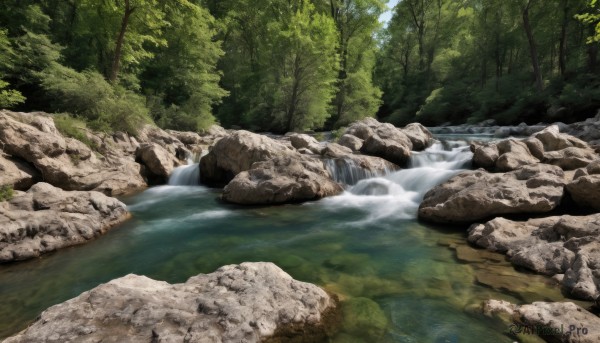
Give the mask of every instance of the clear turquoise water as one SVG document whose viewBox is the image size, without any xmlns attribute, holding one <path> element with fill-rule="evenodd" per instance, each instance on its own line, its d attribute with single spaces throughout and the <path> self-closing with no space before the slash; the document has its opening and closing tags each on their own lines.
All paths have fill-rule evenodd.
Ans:
<svg viewBox="0 0 600 343">
<path fill-rule="evenodd" d="M 486 299 L 505 299 L 516 303 L 562 299 L 558 288 L 543 277 L 516 272 L 501 256 L 473 249 L 465 245 L 465 228 L 443 228 L 426 225 L 416 221 L 416 207 L 425 189 L 452 174 L 465 152 L 442 152 L 439 144 L 430 155 L 415 155 L 412 165 L 424 167 L 401 171 L 387 177 L 362 181 L 354 188 L 357 192 L 306 204 L 252 208 L 227 205 L 219 201 L 219 192 L 198 186 L 161 186 L 125 199 L 134 218 L 86 245 L 69 248 L 31 261 L 0 266 L 0 339 L 24 329 L 43 309 L 71 298 L 104 282 L 131 273 L 140 274 L 172 283 L 182 282 L 199 273 L 210 273 L 222 265 L 253 261 L 272 261 L 299 280 L 315 283 L 338 295 L 342 301 L 344 320 L 342 330 L 332 342 L 512 342 L 505 325 L 487 320 L 476 309 Z"/>
</svg>

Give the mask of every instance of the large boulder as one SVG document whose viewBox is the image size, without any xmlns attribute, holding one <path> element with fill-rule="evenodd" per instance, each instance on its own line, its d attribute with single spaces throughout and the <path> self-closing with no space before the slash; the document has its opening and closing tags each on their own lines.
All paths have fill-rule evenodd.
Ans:
<svg viewBox="0 0 600 343">
<path fill-rule="evenodd" d="M 579 205 L 595 209 L 596 210 L 600 210 L 600 159 L 583 168 L 576 171 L 573 181 L 567 185 L 567 191 L 571 196 Z"/>
<path fill-rule="evenodd" d="M 561 134 L 560 130 L 558 125 L 552 125 L 539 132 L 534 134 L 533 136 L 542 142 L 545 151 L 554 151 L 572 147 L 583 148 L 588 148 L 587 143 L 575 137 L 565 134 Z"/>
<path fill-rule="evenodd" d="M 335 300 L 317 286 L 295 280 L 272 263 L 259 262 L 225 266 L 210 274 L 199 274 L 180 284 L 171 284 L 142 276 L 130 275 L 110 281 L 65 302 L 45 310 L 36 321 L 22 332 L 5 340 L 5 343 L 65 342 L 76 341 L 94 342 L 98 341 L 131 342 L 308 342 L 326 341 L 336 323 L 338 310 Z"/>
<path fill-rule="evenodd" d="M 175 157 L 163 148 L 155 143 L 144 143 L 136 150 L 136 161 L 141 164 L 146 166 L 146 169 L 149 183 L 154 184 L 162 184 L 166 183 L 174 168 L 182 164 L 175 158 Z"/>
<path fill-rule="evenodd" d="M 63 137 L 56 129 L 51 118 L 45 115 L 37 113 L 18 113 L 6 111 L 0 111 L 0 144 L 6 154 L 25 161 L 39 171 L 42 180 L 65 190 L 97 190 L 110 195 L 121 194 L 145 187 L 146 183 L 141 174 L 141 166 L 134 161 L 133 156 L 126 156 L 115 147 L 115 142 L 107 143 L 100 138 L 95 137 L 99 149 L 103 149 L 102 154 L 92 149 L 78 140 Z"/>
<path fill-rule="evenodd" d="M 513 221 L 502 218 L 497 218 L 484 224 L 475 224 L 469 230 L 468 240 L 473 244 L 495 252 L 505 253 L 513 264 L 546 275 L 565 275 L 560 279 L 564 288 L 571 296 L 588 300 L 595 300 L 600 294 L 600 227 L 600 214 L 585 216 L 572 216 L 568 215 L 533 219 L 523 222 Z"/>
<path fill-rule="evenodd" d="M 104 233 L 111 227 L 124 220 L 128 217 L 125 204 L 115 199 L 94 191 L 90 192 L 78 191 L 67 192 L 46 183 L 37 183 L 25 193 L 19 194 L 9 201 L 0 202 L 0 262 L 7 262 L 32 258 L 65 247 L 86 242 Z"/>
<path fill-rule="evenodd" d="M 495 317 L 502 315 L 509 318 L 513 323 L 509 328 L 509 333 L 514 335 L 519 334 L 532 335 L 536 334 L 550 342 L 589 343 L 600 341 L 600 318 L 588 311 L 571 302 L 535 302 L 531 304 L 518 305 L 492 299 L 483 303 L 484 314 Z"/>
<path fill-rule="evenodd" d="M 432 145 L 433 141 L 433 136 L 429 130 L 420 123 L 412 123 L 405 126 L 401 131 L 411 140 L 414 150 L 419 151 L 423 150 L 427 148 Z"/>
<path fill-rule="evenodd" d="M 280 204 L 284 203 L 308 201 L 339 194 L 344 190 L 338 183 L 334 182 L 320 160 L 313 159 L 306 157 L 297 157 L 281 156 L 266 161 L 254 163 L 249 170 L 240 173 L 224 188 L 223 199 L 229 202 L 247 205 Z"/>
<path fill-rule="evenodd" d="M 463 172 L 427 192 L 419 208 L 419 217 L 426 220 L 444 223 L 472 222 L 482 219 L 503 214 L 536 213 L 550 212 L 560 204 L 565 184 L 564 173 L 559 167 L 541 164 L 526 166 L 511 172 L 494 174 L 481 170 Z"/>
<path fill-rule="evenodd" d="M 250 169 L 255 162 L 261 162 L 270 160 L 276 157 L 283 157 L 287 156 L 300 159 L 301 155 L 296 151 L 290 149 L 283 144 L 276 141 L 266 136 L 240 130 L 222 138 L 212 147 L 210 151 L 200 162 L 200 168 L 201 182 L 209 185 L 220 186 L 226 184 L 230 181 L 239 173 Z"/>
<path fill-rule="evenodd" d="M 372 135 L 365 139 L 363 146 L 361 147 L 361 151 L 365 154 L 380 157 L 398 165 L 404 166 L 408 163 L 413 145 L 408 136 L 399 129 L 390 124 L 386 123 L 380 125 L 374 130 Z"/>
</svg>

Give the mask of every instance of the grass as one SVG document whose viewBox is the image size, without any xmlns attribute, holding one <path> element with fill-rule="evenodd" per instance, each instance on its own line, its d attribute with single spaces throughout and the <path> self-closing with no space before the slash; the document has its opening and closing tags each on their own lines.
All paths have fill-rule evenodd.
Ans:
<svg viewBox="0 0 600 343">
<path fill-rule="evenodd" d="M 94 142 L 88 138 L 85 132 L 86 128 L 86 123 L 82 120 L 78 119 L 67 114 L 58 114 L 54 116 L 54 121 L 55 125 L 59 131 L 63 135 L 80 141 L 85 144 L 93 150 L 97 152 L 98 148 Z"/>
<path fill-rule="evenodd" d="M 3 201 L 7 201 L 12 199 L 14 194 L 12 185 L 4 185 L 0 186 L 0 202 Z"/>
</svg>

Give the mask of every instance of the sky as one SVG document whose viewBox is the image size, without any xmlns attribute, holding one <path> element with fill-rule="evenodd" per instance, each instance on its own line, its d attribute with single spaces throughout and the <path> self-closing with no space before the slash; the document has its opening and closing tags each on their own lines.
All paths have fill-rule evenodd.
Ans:
<svg viewBox="0 0 600 343">
<path fill-rule="evenodd" d="M 387 4 L 390 10 L 387 11 L 382 14 L 379 19 L 381 23 L 387 24 L 391 19 L 392 15 L 392 11 L 393 7 L 401 0 L 389 0 Z"/>
</svg>

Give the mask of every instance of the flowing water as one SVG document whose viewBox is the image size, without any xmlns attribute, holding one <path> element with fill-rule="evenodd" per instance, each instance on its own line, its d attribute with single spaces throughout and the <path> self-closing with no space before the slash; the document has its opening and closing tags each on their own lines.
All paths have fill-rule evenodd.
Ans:
<svg viewBox="0 0 600 343">
<path fill-rule="evenodd" d="M 8 336 L 23 328 L 45 308 L 73 297 L 102 283 L 131 272 L 174 283 L 181 282 L 198 273 L 208 273 L 223 265 L 248 261 L 273 261 L 296 279 L 315 283 L 340 296 L 343 305 L 344 319 L 342 330 L 333 341 L 342 342 L 513 342 L 506 334 L 508 327 L 487 320 L 475 310 L 484 299 L 497 298 L 519 303 L 540 300 L 562 300 L 559 290 L 544 277 L 516 272 L 502 256 L 471 248 L 465 244 L 465 228 L 445 228 L 426 225 L 415 220 L 418 205 L 427 190 L 468 167 L 471 156 L 465 142 L 457 140 L 436 144 L 426 151 L 413 155 L 411 168 L 380 176 L 351 179 L 354 184 L 341 195 L 306 204 L 264 207 L 239 207 L 219 202 L 219 191 L 197 186 L 197 163 L 182 167 L 174 172 L 168 186 L 155 187 L 125 200 L 134 218 L 88 244 L 70 248 L 30 261 L 0 266 L 0 337 Z"/>
</svg>

